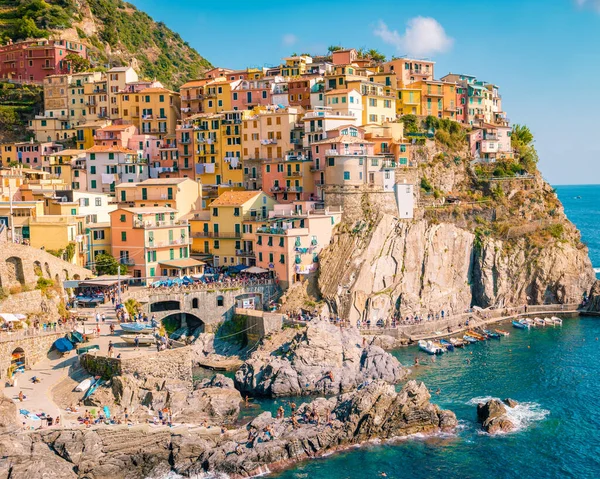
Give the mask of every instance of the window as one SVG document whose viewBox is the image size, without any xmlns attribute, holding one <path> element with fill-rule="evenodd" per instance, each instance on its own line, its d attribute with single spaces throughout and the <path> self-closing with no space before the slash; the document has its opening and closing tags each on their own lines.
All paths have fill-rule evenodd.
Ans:
<svg viewBox="0 0 600 479">
<path fill-rule="evenodd" d="M 217 306 L 218 307 L 223 307 L 224 305 L 224 297 L 222 296 L 217 296 L 216 300 Z"/>
<path fill-rule="evenodd" d="M 220 244 L 219 240 L 214 240 L 213 248 L 215 249 L 219 249 L 220 248 Z"/>
<path fill-rule="evenodd" d="M 216 217 L 218 216 L 218 208 L 213 208 L 212 211 L 212 215 Z"/>
<path fill-rule="evenodd" d="M 96 240 L 101 240 L 105 239 L 105 232 L 102 230 L 94 230 L 93 233 L 93 239 Z"/>
<path fill-rule="evenodd" d="M 113 160 L 114 158 L 114 153 L 109 153 L 108 158 L 109 160 Z"/>
<path fill-rule="evenodd" d="M 282 264 L 285 264 L 285 255 L 283 254 L 280 255 L 280 260 L 278 261 Z"/>
<path fill-rule="evenodd" d="M 159 102 L 164 102 L 164 95 L 159 95 Z"/>
<path fill-rule="evenodd" d="M 76 208 L 72 208 L 71 211 L 71 215 L 75 216 L 76 214 L 77 216 L 77 210 Z"/>
<path fill-rule="evenodd" d="M 127 239 L 127 233 L 126 231 L 122 231 L 121 234 L 121 239 L 122 241 L 126 241 Z"/>
<path fill-rule="evenodd" d="M 147 188 L 142 188 L 142 200 L 146 200 L 148 199 L 147 196 Z"/>
<path fill-rule="evenodd" d="M 95 153 L 90 153 L 90 160 L 95 160 L 96 158 Z"/>
<path fill-rule="evenodd" d="M 234 209 L 234 215 L 235 217 L 239 217 L 240 215 L 240 208 L 236 207 Z"/>
<path fill-rule="evenodd" d="M 95 206 L 99 207 L 102 206 L 102 198 L 98 197 L 96 198 L 95 199 Z"/>
<path fill-rule="evenodd" d="M 126 220 L 126 215 L 120 215 L 120 222 L 125 222 Z"/>
<path fill-rule="evenodd" d="M 328 166 L 332 166 L 331 167 L 335 166 L 335 159 L 333 158 L 328 158 Z"/>
<path fill-rule="evenodd" d="M 96 174 L 96 167 L 92 165 L 91 167 L 90 165 L 90 174 Z"/>
<path fill-rule="evenodd" d="M 169 256 L 170 260 L 173 260 L 174 258 L 174 250 L 175 249 L 171 248 L 169 250 Z"/>
<path fill-rule="evenodd" d="M 350 172 L 348 171 L 344 171 L 344 180 L 350 180 Z"/>
<path fill-rule="evenodd" d="M 91 188 L 94 189 L 96 188 L 96 180 L 91 180 Z"/>
</svg>

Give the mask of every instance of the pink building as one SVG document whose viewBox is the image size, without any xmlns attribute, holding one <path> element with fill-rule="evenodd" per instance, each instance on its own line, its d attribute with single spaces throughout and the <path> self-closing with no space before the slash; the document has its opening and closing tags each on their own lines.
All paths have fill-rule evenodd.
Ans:
<svg viewBox="0 0 600 479">
<path fill-rule="evenodd" d="M 10 79 L 27 82 L 42 82 L 45 77 L 51 75 L 71 73 L 71 68 L 70 62 L 66 60 L 66 56 L 73 53 L 87 59 L 87 48 L 84 44 L 62 40 L 52 40 L 42 39 L 11 43 L 0 47 L 0 77 L 4 79 Z"/>
<path fill-rule="evenodd" d="M 502 159 L 510 159 L 514 157 L 511 142 L 511 127 L 505 126 L 482 123 L 480 128 L 475 129 L 468 134 L 469 144 L 469 149 L 471 157 L 480 159 L 486 162 L 492 162 Z"/>
<path fill-rule="evenodd" d="M 271 77 L 258 80 L 239 80 L 232 83 L 231 94 L 231 105 L 233 110 L 238 110 L 251 109 L 257 106 L 263 106 L 270 105 L 275 103 L 274 97 L 284 99 L 286 104 L 288 101 L 287 97 L 288 93 L 287 86 L 282 77 Z"/>
<path fill-rule="evenodd" d="M 256 265 L 272 271 L 279 280 L 282 287 L 286 288 L 295 283 L 301 281 L 318 270 L 319 254 L 322 249 L 330 243 L 335 226 L 341 221 L 342 214 L 341 209 L 320 209 L 315 202 L 296 202 L 286 205 L 275 205 L 273 211 L 269 212 L 270 224 L 256 229 Z"/>
<path fill-rule="evenodd" d="M 98 146 L 117 146 L 125 148 L 128 148 L 129 141 L 138 133 L 137 128 L 133 125 L 109 125 L 97 130 L 94 137 L 94 144 Z"/>
</svg>

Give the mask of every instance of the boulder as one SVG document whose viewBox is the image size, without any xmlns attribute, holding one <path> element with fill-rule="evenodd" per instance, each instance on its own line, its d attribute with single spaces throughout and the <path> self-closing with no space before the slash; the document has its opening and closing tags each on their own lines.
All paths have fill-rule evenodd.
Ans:
<svg viewBox="0 0 600 479">
<path fill-rule="evenodd" d="M 355 328 L 340 329 L 324 321 L 318 321 L 296 330 L 285 330 L 274 334 L 260 346 L 240 368 L 236 373 L 235 379 L 236 387 L 244 393 L 256 396 L 267 396 L 271 397 L 321 394 L 329 396 L 352 391 L 365 382 L 380 379 L 393 384 L 399 383 L 409 373 L 395 358 L 378 346 L 368 344 Z"/>
<path fill-rule="evenodd" d="M 507 410 L 503 402 L 497 399 L 492 399 L 484 403 L 477 404 L 477 412 L 478 420 L 482 425 L 483 430 L 490 434 L 494 434 L 500 432 L 508 432 L 514 430 L 515 426 L 514 424 L 507 415 Z"/>
<path fill-rule="evenodd" d="M 268 412 L 263 413 L 244 426 L 225 431 L 219 427 L 197 428 L 150 428 L 146 426 L 124 427 L 120 426 L 85 429 L 47 429 L 27 435 L 17 433 L 0 436 L 0 450 L 8 452 L 0 456 L 0 476 L 21 479 L 36 477 L 138 479 L 167 476 L 170 471 L 186 477 L 226 474 L 233 479 L 245 478 L 269 471 L 273 472 L 305 459 L 330 453 L 342 448 L 377 439 L 386 439 L 418 433 L 434 433 L 441 430 L 452 430 L 457 424 L 455 415 L 430 403 L 428 390 L 421 382 L 409 381 L 398 394 L 393 386 L 381 380 L 375 380 L 351 393 L 328 399 L 320 398 L 299 407 L 295 417 L 275 418 Z M 309 414 L 317 411 L 318 420 Z M 194 392 L 203 391 L 211 387 L 198 389 Z"/>
<path fill-rule="evenodd" d="M 14 401 L 2 395 L 0 391 L 0 433 L 6 431 L 14 429 L 19 427 L 20 425 L 17 414 L 17 406 Z"/>
<path fill-rule="evenodd" d="M 505 404 L 511 408 L 517 407 L 516 406 L 520 403 L 510 398 L 507 398 L 503 400 L 504 404 Z"/>
</svg>

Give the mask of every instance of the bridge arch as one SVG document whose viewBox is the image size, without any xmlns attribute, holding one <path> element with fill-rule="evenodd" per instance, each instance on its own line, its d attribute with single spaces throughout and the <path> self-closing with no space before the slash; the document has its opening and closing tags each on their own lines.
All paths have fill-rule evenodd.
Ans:
<svg viewBox="0 0 600 479">
<path fill-rule="evenodd" d="M 169 333 L 181 328 L 185 327 L 189 328 L 190 333 L 200 328 L 199 332 L 205 332 L 205 323 L 201 318 L 194 314 L 186 312 L 182 312 L 167 313 L 162 319 L 162 324 Z"/>
<path fill-rule="evenodd" d="M 150 304 L 150 312 L 159 312 L 172 311 L 176 311 L 181 309 L 181 305 L 180 301 L 174 300 L 164 300 L 160 301 L 154 302 Z"/>
</svg>

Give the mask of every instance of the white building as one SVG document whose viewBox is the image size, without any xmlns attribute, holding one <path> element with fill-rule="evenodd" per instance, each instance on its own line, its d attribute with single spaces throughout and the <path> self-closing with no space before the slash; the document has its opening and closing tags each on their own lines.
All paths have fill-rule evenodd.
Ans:
<svg viewBox="0 0 600 479">
<path fill-rule="evenodd" d="M 414 186 L 410 184 L 401 183 L 395 185 L 395 192 L 399 218 L 402 219 L 413 219 L 414 215 Z"/>
<path fill-rule="evenodd" d="M 114 193 L 116 184 L 123 183 L 141 182 L 149 178 L 148 162 L 144 159 L 139 157 L 137 152 L 124 147 L 102 146 L 94 146 L 86 151 L 87 192 Z"/>
<path fill-rule="evenodd" d="M 357 117 L 351 114 L 347 111 L 334 111 L 328 107 L 317 107 L 312 110 L 307 112 L 303 118 L 305 135 L 303 139 L 303 148 L 309 148 L 315 142 L 321 141 L 327 138 L 327 131 L 335 130 L 343 126 L 352 125 L 360 125 L 362 116 Z"/>
</svg>

